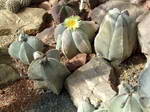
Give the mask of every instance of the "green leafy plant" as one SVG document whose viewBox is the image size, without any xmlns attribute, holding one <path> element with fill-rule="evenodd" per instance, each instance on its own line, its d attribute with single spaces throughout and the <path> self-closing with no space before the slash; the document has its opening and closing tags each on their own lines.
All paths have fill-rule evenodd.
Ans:
<svg viewBox="0 0 150 112">
<path fill-rule="evenodd" d="M 37 52 L 34 53 L 35 60 L 30 64 L 28 71 L 28 75 L 30 79 L 39 81 L 40 83 L 40 80 L 43 84 L 43 81 L 48 84 L 49 87 L 48 87 L 53 93 L 58 94 L 61 92 L 64 82 L 64 81 L 66 78 L 70 73 L 66 67 L 61 63 L 59 61 L 59 51 L 57 50 L 52 50 L 48 52 L 45 56 L 41 53 Z"/>
<path fill-rule="evenodd" d="M 60 50 L 61 49 L 65 56 L 69 58 L 71 58 L 73 57 L 80 52 L 83 53 L 90 53 L 92 52 L 91 43 L 94 38 L 95 33 L 97 29 L 97 25 L 95 23 L 88 21 L 83 21 L 77 16 L 72 16 L 66 19 L 65 19 L 64 23 L 60 24 L 56 27 L 54 36 L 57 42 L 56 49 Z"/>
<path fill-rule="evenodd" d="M 94 44 L 96 53 L 98 55 L 100 55 L 106 59 L 116 64 L 119 64 L 130 56 L 135 49 L 136 48 L 137 40 L 136 35 L 137 37 L 136 31 L 136 27 L 135 20 L 132 19 L 129 15 L 128 11 L 122 11 L 122 13 L 119 9 L 115 8 L 111 10 L 110 10 L 104 18 L 100 26 L 99 32 L 96 37 L 95 40 Z"/>
<path fill-rule="evenodd" d="M 33 58 L 33 53 L 38 50 L 38 51 L 42 51 L 44 47 L 44 44 L 42 43 L 43 42 L 33 36 L 30 36 L 26 34 L 21 34 L 19 37 L 19 39 L 11 44 L 8 51 L 11 57 L 18 59 L 19 59 L 25 64 L 30 64 L 32 62 Z"/>
</svg>

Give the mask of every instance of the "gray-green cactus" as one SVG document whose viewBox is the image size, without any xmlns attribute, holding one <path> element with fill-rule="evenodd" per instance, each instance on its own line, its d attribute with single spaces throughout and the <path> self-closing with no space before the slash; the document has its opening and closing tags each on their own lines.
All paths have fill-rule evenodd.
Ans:
<svg viewBox="0 0 150 112">
<path fill-rule="evenodd" d="M 66 67 L 61 63 L 58 61 L 59 55 L 59 51 L 53 50 L 49 52 L 48 53 L 46 56 L 41 57 L 37 56 L 40 58 L 35 57 L 37 58 L 30 64 L 28 71 L 28 75 L 30 79 L 34 80 L 38 80 L 40 82 L 41 80 L 42 84 L 44 80 L 45 82 L 45 84 L 50 86 L 48 87 L 53 93 L 58 94 L 61 92 L 64 82 L 66 78 L 70 73 Z"/>
<path fill-rule="evenodd" d="M 108 111 L 111 112 L 143 112 L 142 108 L 139 102 L 139 97 L 137 93 L 134 88 L 129 85 L 126 83 L 121 83 L 119 87 L 119 94 L 112 99 L 109 106 L 108 107 Z"/>
<path fill-rule="evenodd" d="M 144 111 L 143 110 L 143 109 L 139 101 L 139 96 L 135 90 L 136 89 L 132 87 L 126 83 L 122 82 L 119 86 L 119 91 L 118 95 L 115 96 L 109 101 L 97 110 L 93 111 L 96 112 L 146 112 Z"/>
<path fill-rule="evenodd" d="M 140 96 L 140 102 L 145 110 L 147 111 L 145 112 L 150 112 L 150 65 L 147 65 L 144 70 L 141 74 L 139 78 L 139 87 L 138 92 Z"/>
<path fill-rule="evenodd" d="M 116 64 L 119 64 L 130 56 L 135 49 L 136 47 L 137 42 L 136 35 L 136 27 L 135 20 L 134 20 L 129 16 L 128 11 L 122 11 L 122 12 L 118 9 L 115 8 L 115 9 L 110 10 L 104 18 L 102 23 L 100 26 L 99 32 L 96 37 L 95 40 L 94 44 L 97 55 L 100 55 L 106 59 Z"/>
<path fill-rule="evenodd" d="M 11 57 L 19 59 L 24 63 L 26 64 L 30 64 L 32 62 L 33 58 L 33 53 L 38 50 L 38 51 L 42 51 L 44 47 L 44 44 L 41 42 L 43 41 L 41 41 L 36 38 L 32 36 L 30 36 L 26 34 L 21 34 L 19 37 L 19 39 L 11 44 L 8 51 Z"/>
<path fill-rule="evenodd" d="M 80 52 L 83 53 L 90 53 L 92 52 L 91 43 L 94 38 L 95 33 L 97 29 L 97 25 L 95 23 L 88 21 L 81 21 L 79 17 L 77 16 L 72 16 L 68 18 L 63 22 L 65 23 L 60 24 L 56 27 L 54 36 L 56 40 L 57 46 L 56 44 L 56 49 L 60 50 L 61 49 L 64 54 L 67 58 L 71 58 L 73 57 Z"/>
<path fill-rule="evenodd" d="M 65 3 L 60 3 L 52 7 L 51 12 L 52 15 L 54 20 L 56 23 L 60 23 L 64 22 L 65 18 L 69 17 L 73 15 L 76 15 L 76 13 L 74 9 L 70 7 L 67 3 L 63 2 Z"/>
</svg>

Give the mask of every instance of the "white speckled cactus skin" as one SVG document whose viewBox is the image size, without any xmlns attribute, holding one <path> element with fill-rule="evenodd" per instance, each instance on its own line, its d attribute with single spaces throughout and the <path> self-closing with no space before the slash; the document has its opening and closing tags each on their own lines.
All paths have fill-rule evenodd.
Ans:
<svg viewBox="0 0 150 112">
<path fill-rule="evenodd" d="M 0 10 L 3 9 L 5 9 L 5 4 L 7 0 L 0 0 Z"/>
<path fill-rule="evenodd" d="M 16 13 L 20 11 L 20 9 L 31 5 L 33 3 L 38 3 L 43 1 L 45 0 L 0 0 L 0 11 L 2 9 L 6 9 L 14 13 Z"/>
</svg>

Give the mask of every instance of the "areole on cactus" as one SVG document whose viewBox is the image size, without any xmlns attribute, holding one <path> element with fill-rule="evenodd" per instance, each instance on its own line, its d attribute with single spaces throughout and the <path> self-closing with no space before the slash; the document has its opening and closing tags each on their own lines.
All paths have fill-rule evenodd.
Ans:
<svg viewBox="0 0 150 112">
<path fill-rule="evenodd" d="M 60 24 L 56 27 L 54 36 L 57 44 L 56 47 L 56 49 L 60 50 L 61 49 L 64 54 L 67 58 L 71 58 L 73 57 L 80 52 L 83 53 L 88 53 L 88 54 L 92 52 L 91 43 L 93 41 L 95 34 L 96 31 L 98 27 L 97 26 L 94 22 L 88 21 L 84 21 L 80 20 L 80 17 L 76 16 L 72 16 L 70 17 L 65 19 L 64 23 Z"/>
<path fill-rule="evenodd" d="M 11 57 L 19 59 L 25 64 L 30 64 L 32 62 L 33 58 L 33 53 L 38 50 L 38 51 L 42 51 L 44 47 L 44 44 L 42 43 L 43 42 L 33 36 L 30 36 L 26 34 L 20 34 L 20 35 L 17 41 L 14 41 L 10 46 L 8 51 Z"/>
</svg>

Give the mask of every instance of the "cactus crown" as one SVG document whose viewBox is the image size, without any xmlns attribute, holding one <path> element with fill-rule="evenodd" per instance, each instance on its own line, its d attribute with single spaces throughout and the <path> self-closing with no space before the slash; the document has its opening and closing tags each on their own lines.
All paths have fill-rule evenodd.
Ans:
<svg viewBox="0 0 150 112">
<path fill-rule="evenodd" d="M 40 64 L 42 65 L 46 65 L 48 62 L 48 57 L 46 55 L 42 60 L 41 58 Z"/>
<path fill-rule="evenodd" d="M 25 41 L 27 41 L 28 35 L 26 34 L 20 34 L 18 40 L 22 42 Z"/>
<path fill-rule="evenodd" d="M 78 16 L 72 16 L 70 17 L 66 19 L 65 19 L 64 23 L 65 27 L 69 28 L 70 30 L 74 30 L 78 28 L 79 28 L 80 24 L 79 25 L 80 19 L 80 17 Z"/>
</svg>

